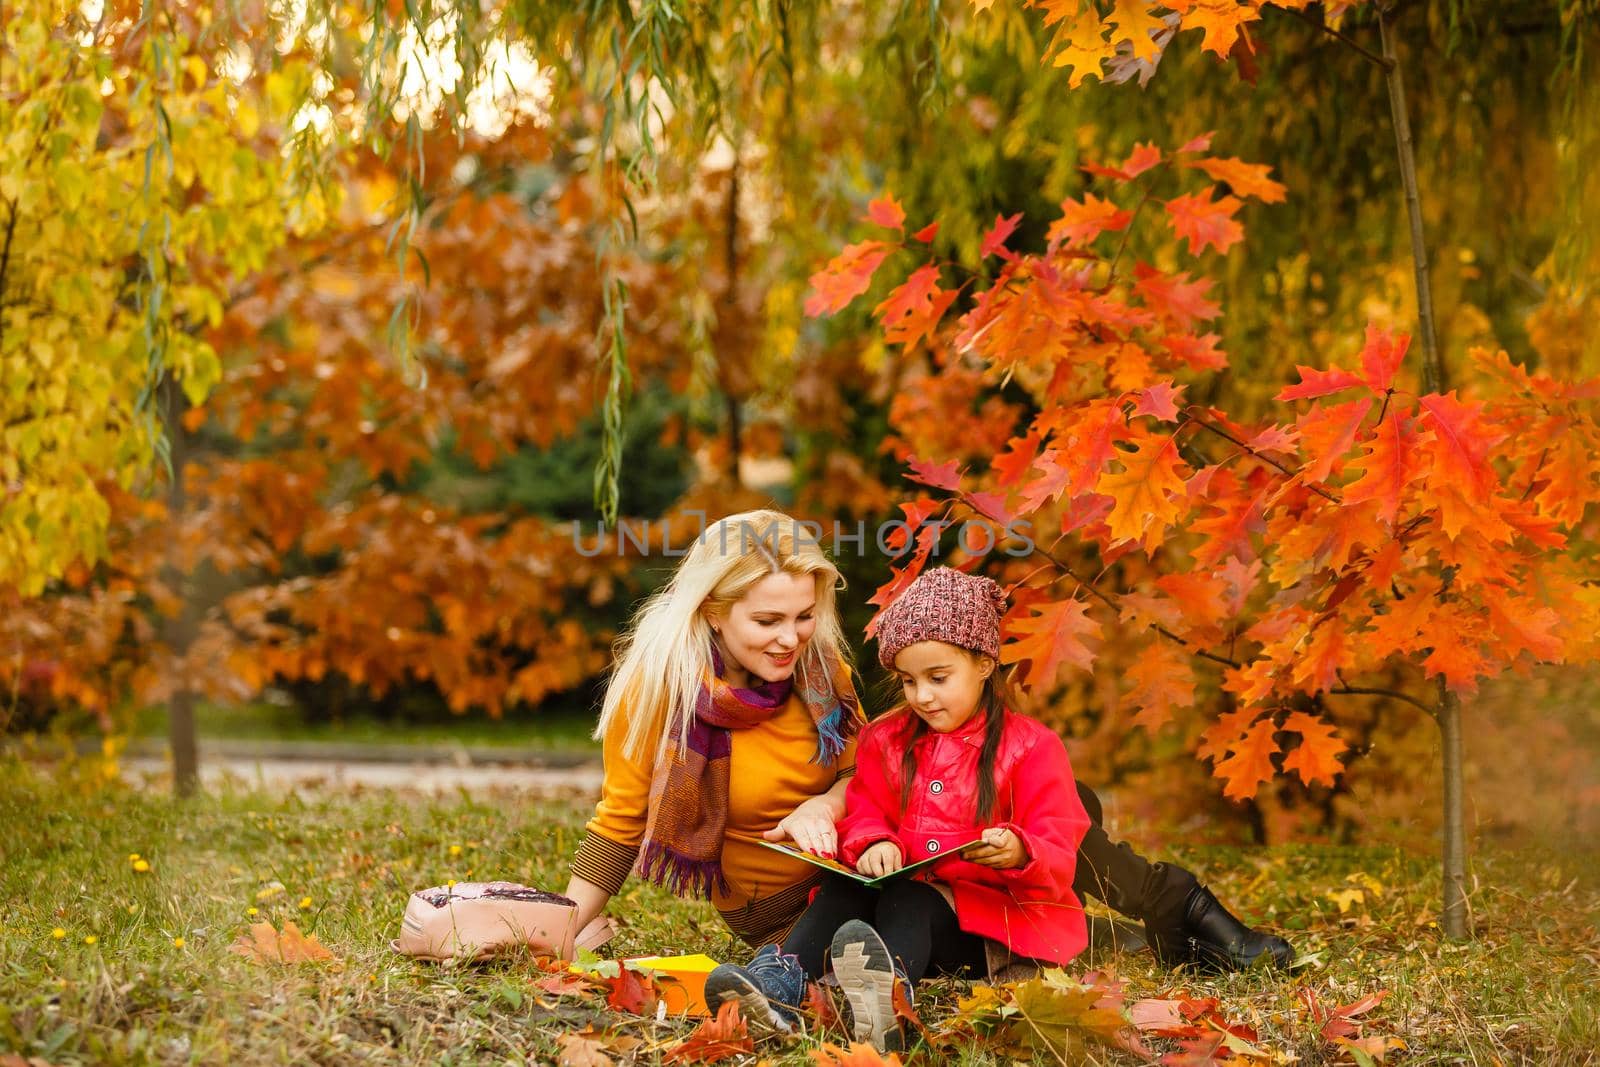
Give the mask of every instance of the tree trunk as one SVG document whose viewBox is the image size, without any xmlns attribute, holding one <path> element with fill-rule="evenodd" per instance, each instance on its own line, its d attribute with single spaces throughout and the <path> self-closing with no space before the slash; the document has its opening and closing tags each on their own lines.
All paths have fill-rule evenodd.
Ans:
<svg viewBox="0 0 1600 1067">
<path fill-rule="evenodd" d="M 1396 5 L 1386 2 L 1377 7 L 1387 84 L 1410 231 L 1422 355 L 1424 388 L 1431 393 L 1446 390 L 1446 375 L 1438 347 L 1413 143 L 1403 82 L 1403 75 L 1392 19 Z M 1443 894 L 1442 925 L 1446 935 L 1456 940 L 1470 936 L 1465 888 L 1464 775 L 1461 705 L 1441 679 L 1435 716 L 1440 727 L 1443 768 Z"/>
<path fill-rule="evenodd" d="M 198 786 L 198 761 L 195 716 L 195 694 L 187 685 L 187 680 L 180 673 L 169 701 L 169 744 L 172 756 L 175 793 L 182 798 L 191 795 Z M 160 404 L 168 443 L 172 476 L 167 495 L 168 521 L 176 528 L 186 509 L 186 493 L 183 478 L 183 470 L 189 451 L 188 432 L 182 422 L 189 405 L 183 391 L 169 375 L 160 387 Z M 178 537 L 169 539 L 168 557 L 163 569 L 163 583 L 182 600 L 179 613 L 163 623 L 163 638 L 174 661 L 181 661 L 188 651 L 195 634 L 192 579 L 178 554 Z"/>
</svg>

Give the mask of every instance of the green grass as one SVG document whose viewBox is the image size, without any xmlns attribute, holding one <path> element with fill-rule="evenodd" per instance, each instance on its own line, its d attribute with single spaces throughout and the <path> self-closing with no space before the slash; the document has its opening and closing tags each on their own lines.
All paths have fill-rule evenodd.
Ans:
<svg viewBox="0 0 1600 1067">
<path fill-rule="evenodd" d="M 594 725 L 594 713 L 588 709 L 550 710 L 495 719 L 477 713 L 449 721 L 391 721 L 358 714 L 336 721 L 308 722 L 296 708 L 258 702 L 234 706 L 204 705 L 197 712 L 197 733 L 202 740 L 270 740 L 360 744 L 451 746 L 516 747 L 562 751 L 600 752 L 590 735 Z M 130 731 L 134 737 L 163 739 L 167 732 L 167 709 L 162 705 L 137 711 Z"/>
<path fill-rule="evenodd" d="M 41 1057 L 53 1064 L 194 1063 L 553 1064 L 562 1030 L 618 1027 L 647 1040 L 636 1061 L 656 1064 L 672 1030 L 607 1014 L 595 1001 L 569 1000 L 543 1007 L 531 990 L 526 959 L 450 969 L 396 957 L 387 950 L 410 890 L 454 879 L 501 877 L 560 889 L 587 806 L 462 797 L 439 800 L 385 793 L 274 796 L 228 792 L 186 802 L 122 788 L 81 793 L 13 762 L 0 767 L 0 1051 Z M 1314 963 L 1296 979 L 1254 974 L 1209 978 L 1166 974 L 1142 953 L 1110 959 L 1132 998 L 1178 991 L 1219 996 L 1227 1016 L 1259 1026 L 1264 1045 L 1303 1064 L 1331 1063 L 1298 1016 L 1298 988 L 1309 985 L 1327 1003 L 1342 1003 L 1381 988 L 1392 994 L 1371 1016 L 1369 1031 L 1405 1039 L 1402 1063 L 1588 1063 L 1600 1045 L 1594 990 L 1599 946 L 1593 854 L 1492 854 L 1475 856 L 1477 940 L 1459 946 L 1442 940 L 1432 922 L 1439 886 L 1434 857 L 1381 850 L 1305 846 L 1270 850 L 1206 849 L 1175 852 L 1245 916 L 1285 930 Z M 709 909 L 634 883 L 613 910 L 623 927 L 611 954 L 704 950 L 722 959 L 744 957 Z M 250 908 L 277 924 L 293 918 L 340 956 L 338 965 L 271 969 L 230 955 L 226 948 L 251 923 Z M 776 1065 L 806 1065 L 812 1043 L 802 1040 L 761 1050 Z M 923 1062 L 1010 1063 L 979 1046 Z M 931 1023 L 948 1017 L 949 990 L 921 1004 Z M 1333 895 L 1359 887 L 1363 896 L 1341 914 Z M 1124 1054 L 1100 1054 L 1102 1063 L 1142 1063 Z M 151 863 L 148 874 L 134 871 L 134 852 Z"/>
</svg>

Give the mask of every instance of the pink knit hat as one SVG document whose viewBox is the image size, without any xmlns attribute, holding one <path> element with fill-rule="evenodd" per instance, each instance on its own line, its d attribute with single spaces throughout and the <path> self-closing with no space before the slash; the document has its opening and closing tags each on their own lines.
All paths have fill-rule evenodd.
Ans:
<svg viewBox="0 0 1600 1067">
<path fill-rule="evenodd" d="M 926 640 L 941 641 L 998 659 L 1000 642 L 999 621 L 1005 605 L 1005 596 L 997 583 L 988 577 L 969 575 L 947 567 L 939 567 L 919 575 L 881 615 L 877 636 L 879 663 L 891 669 L 897 654 L 908 646 Z"/>
</svg>

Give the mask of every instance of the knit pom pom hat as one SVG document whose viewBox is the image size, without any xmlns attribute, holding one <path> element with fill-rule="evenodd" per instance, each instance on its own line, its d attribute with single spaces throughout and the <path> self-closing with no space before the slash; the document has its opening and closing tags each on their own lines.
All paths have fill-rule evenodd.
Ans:
<svg viewBox="0 0 1600 1067">
<path fill-rule="evenodd" d="M 939 567 L 921 574 L 882 614 L 877 634 L 879 663 L 890 670 L 899 651 L 920 641 L 937 640 L 998 659 L 1000 642 L 999 623 L 1006 597 L 997 583 L 988 577 L 969 575 L 947 567 Z"/>
</svg>

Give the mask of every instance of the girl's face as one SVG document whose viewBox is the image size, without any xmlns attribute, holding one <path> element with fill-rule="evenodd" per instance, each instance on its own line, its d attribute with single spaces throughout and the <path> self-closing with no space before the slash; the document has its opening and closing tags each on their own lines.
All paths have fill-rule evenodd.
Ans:
<svg viewBox="0 0 1600 1067">
<path fill-rule="evenodd" d="M 964 726 L 978 711 L 986 681 L 996 666 L 993 659 L 947 643 L 929 640 L 912 644 L 899 652 L 893 663 L 908 705 L 934 732 L 947 733 Z"/>
<path fill-rule="evenodd" d="M 737 687 L 748 688 L 760 681 L 775 682 L 789 678 L 795 671 L 799 656 L 816 629 L 816 579 L 812 576 L 778 572 L 761 580 L 723 614 L 709 619 L 723 652 L 725 680 Z"/>
</svg>

